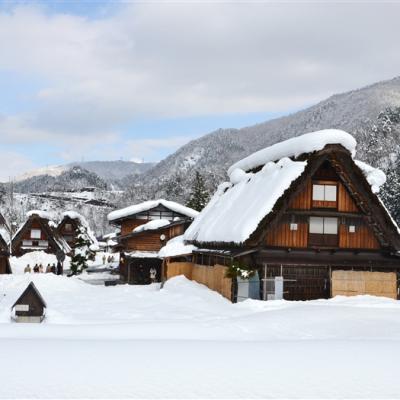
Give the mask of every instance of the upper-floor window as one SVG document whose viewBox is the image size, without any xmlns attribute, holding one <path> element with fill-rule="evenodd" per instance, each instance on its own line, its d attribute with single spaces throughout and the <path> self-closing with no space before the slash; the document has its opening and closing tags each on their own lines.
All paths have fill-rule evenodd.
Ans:
<svg viewBox="0 0 400 400">
<path fill-rule="evenodd" d="M 338 244 L 338 218 L 332 217 L 310 217 L 309 224 L 309 245 L 314 246 L 331 246 L 336 247 Z"/>
<path fill-rule="evenodd" d="M 65 231 L 70 232 L 72 231 L 72 224 L 68 223 L 66 223 L 65 226 Z"/>
<path fill-rule="evenodd" d="M 333 217 L 310 217 L 310 223 L 309 232 L 312 234 L 330 234 L 337 235 L 338 233 L 338 219 Z"/>
<path fill-rule="evenodd" d="M 312 196 L 313 201 L 323 201 L 336 202 L 337 198 L 337 187 L 336 185 L 324 184 L 313 184 L 313 198 Z"/>
<path fill-rule="evenodd" d="M 39 229 L 31 229 L 31 233 L 30 238 L 33 239 L 40 239 L 41 237 L 41 230 Z"/>
</svg>

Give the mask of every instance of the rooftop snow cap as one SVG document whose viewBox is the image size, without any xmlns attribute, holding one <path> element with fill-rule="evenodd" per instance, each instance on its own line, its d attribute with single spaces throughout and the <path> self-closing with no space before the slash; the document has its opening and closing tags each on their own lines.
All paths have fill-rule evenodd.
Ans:
<svg viewBox="0 0 400 400">
<path fill-rule="evenodd" d="M 234 243 L 239 244 L 245 242 L 257 228 L 259 224 L 274 208 L 277 202 L 291 185 L 304 171 L 308 161 L 295 160 L 300 155 L 322 150 L 328 144 L 340 144 L 350 152 L 353 158 L 355 154 L 356 141 L 351 135 L 343 131 L 331 129 L 308 133 L 265 148 L 237 162 L 228 171 L 231 181 L 221 184 L 208 204 L 185 232 L 184 237 L 186 241 L 202 243 Z M 361 169 L 370 185 L 373 192 L 378 192 L 380 187 L 385 181 L 384 173 L 364 163 L 356 162 L 357 166 Z M 255 168 L 262 168 L 254 173 Z"/>
<path fill-rule="evenodd" d="M 228 171 L 229 177 L 235 169 L 240 169 L 244 171 L 248 171 L 266 164 L 271 161 L 277 161 L 284 157 L 297 157 L 302 154 L 322 150 L 327 144 L 340 144 L 348 150 L 354 158 L 357 143 L 353 136 L 344 131 L 335 129 L 327 129 L 301 135 L 273 145 L 256 152 L 241 160 L 231 166 Z"/>
<path fill-rule="evenodd" d="M 186 207 L 178 203 L 172 201 L 168 201 L 163 199 L 159 199 L 157 200 L 152 200 L 148 201 L 138 204 L 127 207 L 123 209 L 117 210 L 112 212 L 108 215 L 108 219 L 110 222 L 152 209 L 160 205 L 162 205 L 167 208 L 175 212 L 186 216 L 192 218 L 196 217 L 198 214 L 198 212 L 188 207 Z"/>
</svg>

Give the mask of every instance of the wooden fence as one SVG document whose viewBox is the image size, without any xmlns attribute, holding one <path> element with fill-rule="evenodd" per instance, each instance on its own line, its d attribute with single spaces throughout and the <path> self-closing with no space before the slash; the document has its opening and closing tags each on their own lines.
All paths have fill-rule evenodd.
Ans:
<svg viewBox="0 0 400 400">
<path fill-rule="evenodd" d="M 184 275 L 189 279 L 205 285 L 212 290 L 216 291 L 228 299 L 232 301 L 232 279 L 225 276 L 226 274 L 227 267 L 222 265 L 206 266 L 185 262 L 168 262 L 166 266 L 166 275 L 167 279 L 179 275 Z"/>
<path fill-rule="evenodd" d="M 332 297 L 338 295 L 343 295 L 347 296 L 367 294 L 377 296 L 387 297 L 397 299 L 397 280 L 396 273 L 392 272 L 380 272 L 358 271 L 346 271 L 338 270 L 332 272 Z"/>
</svg>

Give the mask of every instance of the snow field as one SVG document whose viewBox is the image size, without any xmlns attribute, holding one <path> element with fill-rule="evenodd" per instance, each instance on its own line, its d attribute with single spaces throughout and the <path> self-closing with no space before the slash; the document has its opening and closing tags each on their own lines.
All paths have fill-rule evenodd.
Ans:
<svg viewBox="0 0 400 400">
<path fill-rule="evenodd" d="M 394 300 L 367 296 L 303 302 L 274 301 L 266 302 L 250 300 L 234 305 L 218 294 L 181 276 L 170 279 L 160 291 L 159 285 L 106 287 L 89 285 L 77 278 L 69 278 L 47 274 L 0 276 L 0 355 L 4 361 L 0 366 L 0 375 L 6 384 L 0 385 L 0 398 L 291 398 L 396 398 L 400 392 L 400 381 L 396 373 L 400 350 L 400 303 Z M 32 278 L 48 305 L 47 317 L 42 324 L 18 324 L 10 322 L 10 307 Z"/>
</svg>

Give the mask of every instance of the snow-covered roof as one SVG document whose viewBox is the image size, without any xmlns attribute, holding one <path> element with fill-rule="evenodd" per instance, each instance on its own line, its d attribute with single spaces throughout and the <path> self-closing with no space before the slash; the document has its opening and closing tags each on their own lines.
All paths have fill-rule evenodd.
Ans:
<svg viewBox="0 0 400 400">
<path fill-rule="evenodd" d="M 9 230 L 5 227 L 4 226 L 0 226 L 0 235 L 6 244 L 10 244 L 9 243 L 11 239 L 11 238 Z"/>
<path fill-rule="evenodd" d="M 361 169 L 371 187 L 371 189 L 374 193 L 378 193 L 380 189 L 380 188 L 386 181 L 386 176 L 384 172 L 379 169 L 373 167 L 368 164 L 358 160 L 355 160 L 356 165 Z"/>
<path fill-rule="evenodd" d="M 124 253 L 125 255 L 130 257 L 145 258 L 159 258 L 158 253 L 159 252 L 147 251 L 134 251 L 130 252 L 126 252 Z"/>
<path fill-rule="evenodd" d="M 36 215 L 41 218 L 43 219 L 52 220 L 52 216 L 49 212 L 41 210 L 32 210 L 28 211 L 27 214 L 26 214 L 28 218 L 34 215 Z"/>
<path fill-rule="evenodd" d="M 273 145 L 256 152 L 241 160 L 232 165 L 228 171 L 229 176 L 235 169 L 239 169 L 246 171 L 262 166 L 271 161 L 277 161 L 284 157 L 297 157 L 302 154 L 322 150 L 327 144 L 340 144 L 351 152 L 354 157 L 357 142 L 353 136 L 344 131 L 335 129 L 326 129 L 319 131 L 313 132 L 301 135 Z"/>
<path fill-rule="evenodd" d="M 231 175 L 233 182 L 221 184 L 216 193 L 208 204 L 185 232 L 185 240 L 203 242 L 229 242 L 242 243 L 254 232 L 260 222 L 273 208 L 276 202 L 290 186 L 292 182 L 302 174 L 306 166 L 307 161 L 293 161 L 288 158 L 284 158 L 276 163 L 268 162 L 258 173 L 247 173 L 243 171 L 237 170 Z"/>
<path fill-rule="evenodd" d="M 169 240 L 165 246 L 161 248 L 158 254 L 161 258 L 169 257 L 173 257 L 181 255 L 193 254 L 191 253 L 198 248 L 196 246 L 192 245 L 185 244 L 184 239 L 184 234 L 176 237 Z"/>
<path fill-rule="evenodd" d="M 160 205 L 162 205 L 170 210 L 188 217 L 193 218 L 197 216 L 198 212 L 190 208 L 175 202 L 162 199 L 152 200 L 148 201 L 111 212 L 108 216 L 108 221 L 114 221 L 126 217 L 150 210 Z"/>
<path fill-rule="evenodd" d="M 97 246 L 98 242 L 96 237 L 85 217 L 77 212 L 73 211 L 67 211 L 62 214 L 62 220 L 65 218 L 69 218 L 74 220 L 78 220 L 83 227 L 85 228 L 90 241 L 91 241 L 93 245 Z"/>
<path fill-rule="evenodd" d="M 356 140 L 349 134 L 340 130 L 324 130 L 299 136 L 259 151 L 234 164 L 229 170 L 230 181 L 220 185 L 217 191 L 209 203 L 195 219 L 184 235 L 185 240 L 198 242 L 233 243 L 240 244 L 247 240 L 256 229 L 260 223 L 273 209 L 277 201 L 305 169 L 308 161 L 295 161 L 300 154 L 322 150 L 327 144 L 340 144 L 350 152 L 353 158 L 355 154 Z M 386 180 L 385 173 L 360 161 L 355 161 L 356 165 L 361 169 L 374 193 L 378 192 L 380 187 Z M 259 167 L 263 167 L 257 172 L 247 172 Z M 287 157 L 294 157 L 294 161 Z"/>
<path fill-rule="evenodd" d="M 136 233 L 149 230 L 155 230 L 159 229 L 168 225 L 170 225 L 170 221 L 166 219 L 159 219 L 155 220 L 152 220 L 133 229 L 132 233 Z"/>
</svg>

